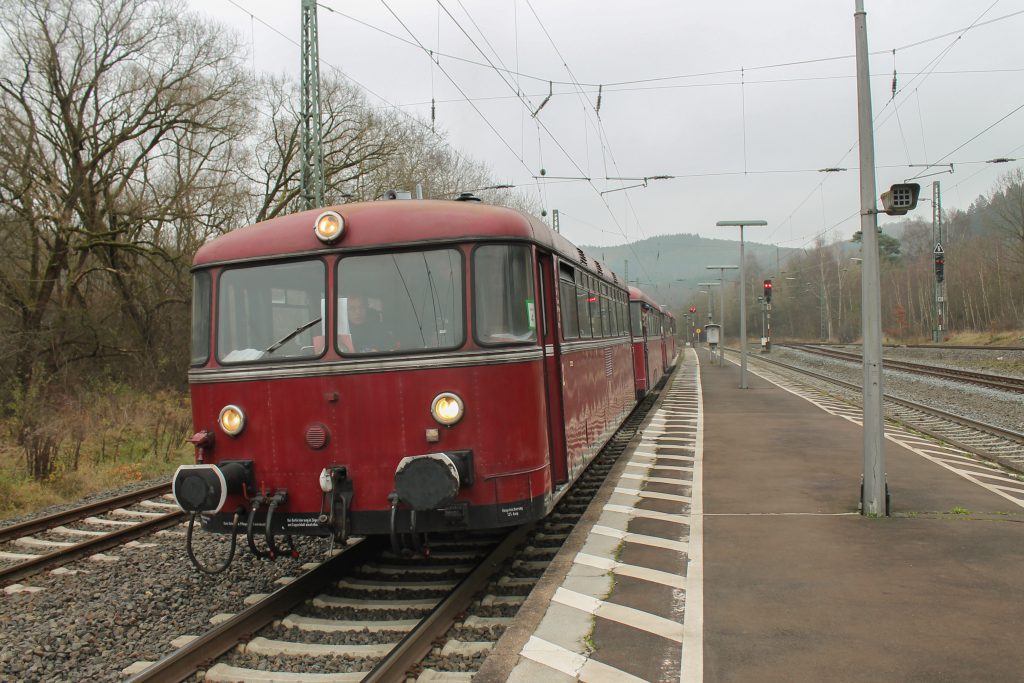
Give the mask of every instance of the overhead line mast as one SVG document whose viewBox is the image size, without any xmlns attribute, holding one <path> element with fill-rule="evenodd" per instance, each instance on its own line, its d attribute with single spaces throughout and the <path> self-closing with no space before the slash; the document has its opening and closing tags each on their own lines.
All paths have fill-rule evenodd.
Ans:
<svg viewBox="0 0 1024 683">
<path fill-rule="evenodd" d="M 305 210 L 324 206 L 325 181 L 324 176 L 320 109 L 319 64 L 316 0 L 301 0 L 301 33 L 300 60 L 301 86 L 300 121 L 302 129 L 301 142 L 301 193 Z"/>
</svg>

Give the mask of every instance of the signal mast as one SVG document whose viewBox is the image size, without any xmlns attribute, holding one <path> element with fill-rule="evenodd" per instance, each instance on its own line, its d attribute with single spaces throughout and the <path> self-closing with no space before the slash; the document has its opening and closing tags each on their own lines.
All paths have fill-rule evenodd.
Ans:
<svg viewBox="0 0 1024 683">
<path fill-rule="evenodd" d="M 300 90 L 301 158 L 301 192 L 304 209 L 321 208 L 325 204 L 324 194 L 325 186 L 323 160 L 320 107 L 319 66 L 316 0 L 301 0 L 301 28 L 300 65 L 301 83 Z"/>
</svg>

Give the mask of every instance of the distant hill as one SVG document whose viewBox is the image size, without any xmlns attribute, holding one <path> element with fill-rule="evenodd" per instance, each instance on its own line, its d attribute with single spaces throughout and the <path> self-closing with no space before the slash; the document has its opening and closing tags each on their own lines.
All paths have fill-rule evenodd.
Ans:
<svg viewBox="0 0 1024 683">
<path fill-rule="evenodd" d="M 670 306 L 676 314 L 684 307 L 697 302 L 700 282 L 717 280 L 720 271 L 707 270 L 707 265 L 738 265 L 740 245 L 738 240 L 711 239 L 692 234 L 677 234 L 653 237 L 627 245 L 604 247 L 581 246 L 585 252 L 600 259 L 621 276 L 626 275 L 628 259 L 628 276 L 630 283 L 643 289 L 657 300 Z M 782 263 L 791 249 L 780 249 L 773 245 L 758 244 L 745 240 L 745 250 L 748 263 L 756 261 L 755 278 L 777 275 L 777 260 Z M 727 271 L 726 278 L 735 280 L 739 274 L 734 270 L 731 276 Z"/>
</svg>

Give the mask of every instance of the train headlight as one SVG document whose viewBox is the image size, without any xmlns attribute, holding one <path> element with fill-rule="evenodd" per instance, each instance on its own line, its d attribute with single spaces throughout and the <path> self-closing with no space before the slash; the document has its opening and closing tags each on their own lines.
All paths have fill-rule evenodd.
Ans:
<svg viewBox="0 0 1024 683">
<path fill-rule="evenodd" d="M 431 404 L 431 413 L 435 420 L 441 424 L 447 426 L 455 425 L 462 417 L 464 413 L 464 405 L 462 399 L 453 393 L 448 392 L 444 392 L 435 397 Z"/>
<path fill-rule="evenodd" d="M 218 419 L 218 423 L 225 433 L 231 436 L 236 436 L 242 432 L 246 423 L 245 413 L 238 406 L 232 405 L 226 405 L 220 412 Z"/>
<path fill-rule="evenodd" d="M 318 216 L 315 223 L 314 231 L 318 239 L 325 243 L 330 243 L 335 241 L 340 238 L 344 231 L 344 220 L 341 215 L 334 211 L 325 211 Z"/>
</svg>

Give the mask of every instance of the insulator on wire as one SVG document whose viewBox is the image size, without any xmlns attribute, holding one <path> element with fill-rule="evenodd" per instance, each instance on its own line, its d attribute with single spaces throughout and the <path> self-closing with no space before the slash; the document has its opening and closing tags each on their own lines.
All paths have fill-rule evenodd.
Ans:
<svg viewBox="0 0 1024 683">
<path fill-rule="evenodd" d="M 897 91 L 897 75 L 895 59 L 896 55 L 896 50 L 894 49 L 892 50 L 893 58 L 893 71 L 892 88 L 892 92 L 891 99 L 894 99 Z"/>
</svg>

